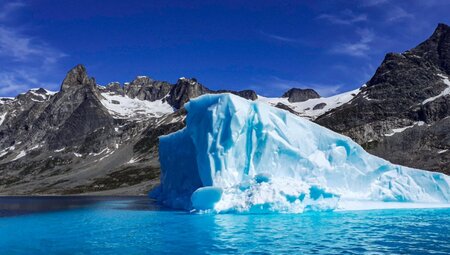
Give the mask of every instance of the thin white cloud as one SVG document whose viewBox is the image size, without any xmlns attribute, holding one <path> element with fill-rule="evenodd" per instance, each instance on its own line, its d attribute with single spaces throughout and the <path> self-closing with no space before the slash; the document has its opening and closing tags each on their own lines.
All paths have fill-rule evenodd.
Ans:
<svg viewBox="0 0 450 255">
<path fill-rule="evenodd" d="M 58 85 L 50 82 L 42 82 L 39 78 L 42 74 L 41 70 L 37 68 L 32 68 L 28 67 L 21 70 L 10 70 L 0 71 L 0 95 L 16 95 L 24 92 L 32 88 L 36 88 L 41 87 L 53 89 Z"/>
<path fill-rule="evenodd" d="M 387 21 L 391 22 L 405 19 L 409 19 L 414 18 L 414 15 L 406 11 L 406 10 L 399 6 L 392 6 L 391 9 L 390 7 L 386 13 L 387 15 Z"/>
<path fill-rule="evenodd" d="M 360 39 L 356 42 L 346 43 L 342 43 L 335 46 L 331 49 L 332 54 L 333 53 L 347 55 L 357 57 L 367 57 L 371 49 L 370 44 L 374 39 L 374 34 L 371 30 L 367 29 L 360 29 L 355 32 L 359 35 Z"/>
<path fill-rule="evenodd" d="M 13 12 L 21 8 L 26 5 L 24 3 L 19 1 L 14 1 L 16 2 L 10 2 L 3 5 L 0 10 L 0 21 L 8 19 Z"/>
<path fill-rule="evenodd" d="M 39 38 L 33 37 L 27 35 L 25 27 L 21 26 L 15 26 L 7 25 L 12 18 L 13 13 L 21 10 L 19 9 L 27 6 L 22 2 L 15 1 L 0 6 L 0 64 L 4 67 L 0 72 L 0 95 L 13 95 L 12 93 L 24 92 L 28 88 L 47 86 L 55 86 L 48 82 L 48 78 L 46 74 L 50 73 L 56 66 L 59 60 L 67 55 L 59 50 L 52 47 L 47 43 Z"/>
<path fill-rule="evenodd" d="M 14 61 L 21 62 L 27 62 L 33 60 L 37 58 L 41 59 L 45 64 L 51 64 L 55 63 L 59 59 L 67 55 L 63 53 L 46 45 L 38 40 L 32 38 L 25 35 L 21 34 L 16 30 L 4 26 L 0 26 L 0 57 L 11 57 Z"/>
<path fill-rule="evenodd" d="M 28 86 L 19 81 L 19 77 L 18 77 L 12 72 L 0 72 L 0 82 L 1 80 L 0 89 L 0 95 L 8 95 L 13 93 L 15 94 L 19 92 L 24 92 L 22 91 L 29 87 Z"/>
<path fill-rule="evenodd" d="M 446 6 L 450 5 L 450 1 L 436 0 L 429 0 L 425 1 L 421 0 L 410 0 L 412 1 L 416 4 L 420 6 L 429 7 L 433 8 L 436 7 L 442 6 Z"/>
<path fill-rule="evenodd" d="M 266 37 L 274 40 L 289 43 L 304 43 L 304 41 L 300 39 L 277 35 L 260 31 L 261 34 Z"/>
<path fill-rule="evenodd" d="M 369 7 L 381 5 L 389 2 L 389 0 L 366 0 L 362 1 L 362 6 L 366 6 Z"/>
<path fill-rule="evenodd" d="M 317 19 L 326 20 L 330 22 L 330 23 L 344 25 L 350 25 L 355 23 L 367 21 L 367 15 L 365 14 L 357 14 L 359 15 L 354 14 L 351 10 L 344 10 L 340 15 L 328 14 L 322 14 L 317 17 Z"/>
</svg>

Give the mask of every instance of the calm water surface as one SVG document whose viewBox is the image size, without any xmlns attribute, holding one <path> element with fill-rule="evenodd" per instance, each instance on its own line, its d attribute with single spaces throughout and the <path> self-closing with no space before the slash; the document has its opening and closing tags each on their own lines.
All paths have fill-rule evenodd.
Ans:
<svg viewBox="0 0 450 255">
<path fill-rule="evenodd" d="M 16 198 L 0 198 L 0 254 L 243 254 L 410 254 L 450 254 L 450 209 L 383 210 L 347 212 L 308 213 L 299 215 L 279 214 L 239 215 L 201 215 L 169 210 L 160 207 L 143 197 L 66 197 Z"/>
</svg>

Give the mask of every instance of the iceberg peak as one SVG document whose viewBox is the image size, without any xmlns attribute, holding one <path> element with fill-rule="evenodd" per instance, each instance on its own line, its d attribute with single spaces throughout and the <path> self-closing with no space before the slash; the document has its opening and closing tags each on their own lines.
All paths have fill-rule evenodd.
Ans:
<svg viewBox="0 0 450 255">
<path fill-rule="evenodd" d="M 185 105 L 188 112 L 185 129 L 160 137 L 161 184 L 151 195 L 167 206 L 189 210 L 223 212 L 289 212 L 298 213 L 309 210 L 323 210 L 346 209 L 347 202 L 414 202 L 432 204 L 448 204 L 450 200 L 450 177 L 443 174 L 408 168 L 394 164 L 369 154 L 360 146 L 348 138 L 295 115 L 259 102 L 249 101 L 231 94 L 207 94 L 192 100 Z"/>
</svg>

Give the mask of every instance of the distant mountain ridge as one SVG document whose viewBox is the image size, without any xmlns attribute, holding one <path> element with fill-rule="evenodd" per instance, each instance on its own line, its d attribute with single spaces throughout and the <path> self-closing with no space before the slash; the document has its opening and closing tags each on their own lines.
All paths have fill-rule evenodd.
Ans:
<svg viewBox="0 0 450 255">
<path fill-rule="evenodd" d="M 193 98 L 210 93 L 232 93 L 247 99 L 267 103 L 311 120 L 350 137 L 362 145 L 370 152 L 398 164 L 442 172 L 450 174 L 450 81 L 450 27 L 440 23 L 432 36 L 417 47 L 400 54 L 389 52 L 372 78 L 361 88 L 327 98 L 321 97 L 311 89 L 291 89 L 278 99 L 259 96 L 253 90 L 233 91 L 222 90 L 216 91 L 210 90 L 195 79 L 181 78 L 174 84 L 141 76 L 123 85 L 116 82 L 103 86 L 96 84 L 95 79 L 88 76 L 86 68 L 79 64 L 68 72 L 58 93 L 40 89 L 33 89 L 12 99 L 0 98 L 0 194 L 143 194 L 159 182 L 158 137 L 183 128 L 185 115 L 184 104 Z"/>
</svg>

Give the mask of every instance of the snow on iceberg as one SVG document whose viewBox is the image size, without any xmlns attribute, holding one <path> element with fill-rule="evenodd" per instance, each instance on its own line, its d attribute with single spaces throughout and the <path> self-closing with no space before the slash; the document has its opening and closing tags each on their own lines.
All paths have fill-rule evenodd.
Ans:
<svg viewBox="0 0 450 255">
<path fill-rule="evenodd" d="M 159 154 L 162 172 L 161 177 L 161 185 L 150 194 L 168 207 L 199 211 L 228 212 L 289 212 L 298 213 L 309 210 L 352 209 L 347 207 L 358 201 L 360 208 L 365 203 L 410 202 L 442 205 L 450 203 L 450 177 L 443 174 L 408 168 L 394 164 L 369 154 L 349 138 L 336 133 L 307 120 L 263 103 L 249 101 L 230 94 L 205 95 L 192 100 L 185 106 L 188 112 L 185 128 L 177 132 L 160 137 Z"/>
</svg>

